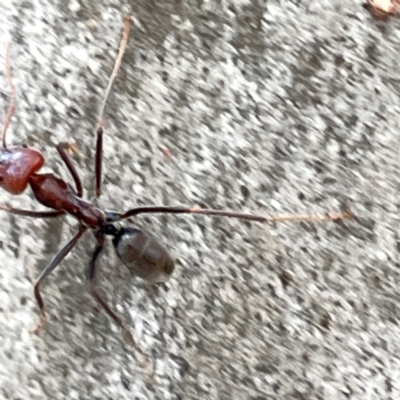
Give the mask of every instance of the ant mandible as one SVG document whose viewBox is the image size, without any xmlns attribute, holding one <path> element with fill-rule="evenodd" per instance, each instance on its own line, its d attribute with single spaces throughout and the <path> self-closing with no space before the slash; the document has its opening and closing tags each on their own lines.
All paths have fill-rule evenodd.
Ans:
<svg viewBox="0 0 400 400">
<path fill-rule="evenodd" d="M 79 221 L 79 229 L 75 236 L 62 248 L 38 278 L 34 286 L 34 294 L 40 310 L 40 321 L 33 332 L 39 332 L 43 327 L 47 319 L 45 305 L 41 293 L 41 285 L 73 248 L 86 231 L 92 230 L 97 241 L 96 246 L 89 265 L 88 280 L 89 291 L 109 315 L 122 330 L 126 339 L 143 355 L 147 356 L 136 343 L 123 321 L 100 294 L 95 284 L 98 257 L 103 249 L 106 236 L 111 236 L 114 247 L 119 258 L 132 274 L 152 282 L 162 282 L 168 279 L 174 270 L 174 261 L 165 248 L 154 238 L 136 228 L 130 227 L 117 228 L 114 223 L 145 213 L 198 214 L 219 217 L 228 217 L 264 223 L 291 221 L 335 221 L 352 218 L 353 214 L 349 211 L 336 214 L 316 215 L 286 215 L 270 217 L 219 210 L 183 207 L 153 206 L 137 207 L 122 213 L 100 210 L 97 205 L 102 189 L 102 173 L 104 114 L 107 101 L 114 81 L 118 73 L 128 42 L 128 38 L 133 22 L 131 17 L 125 18 L 123 34 L 118 55 L 101 104 L 96 132 L 95 179 L 96 194 L 94 200 L 90 202 L 83 199 L 83 189 L 81 180 L 67 151 L 69 146 L 66 142 L 58 144 L 57 149 L 75 184 L 75 189 L 59 177 L 51 173 L 43 174 L 37 173 L 45 161 L 44 155 L 37 150 L 23 145 L 8 147 L 6 141 L 6 134 L 15 110 L 16 90 L 12 80 L 10 61 L 10 45 L 7 49 L 6 62 L 7 79 L 11 88 L 12 96 L 2 134 L 2 143 L 3 149 L 0 153 L 0 187 L 14 195 L 22 194 L 29 184 L 37 201 L 53 211 L 40 211 L 26 210 L 0 205 L 0 209 L 12 214 L 38 218 L 54 218 L 68 213 Z"/>
</svg>

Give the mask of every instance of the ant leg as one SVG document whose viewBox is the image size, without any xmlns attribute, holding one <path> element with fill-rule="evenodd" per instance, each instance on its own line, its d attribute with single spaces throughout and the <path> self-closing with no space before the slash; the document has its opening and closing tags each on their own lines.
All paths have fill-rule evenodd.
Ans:
<svg viewBox="0 0 400 400">
<path fill-rule="evenodd" d="M 104 247 L 104 235 L 100 235 L 102 236 L 97 236 L 98 243 L 92 257 L 89 268 L 88 280 L 89 290 L 90 292 L 96 299 L 108 314 L 123 331 L 125 338 L 135 346 L 136 346 L 135 340 L 131 334 L 125 326 L 122 320 L 112 309 L 99 293 L 95 285 L 96 272 L 97 266 L 96 262 Z"/>
<path fill-rule="evenodd" d="M 12 214 L 30 217 L 37 218 L 48 218 L 61 216 L 65 213 L 61 211 L 41 211 L 25 210 L 11 207 L 3 205 L 0 205 L 0 210 L 2 210 Z"/>
<path fill-rule="evenodd" d="M 86 226 L 81 225 L 78 232 L 59 252 L 45 269 L 40 276 L 36 282 L 34 286 L 34 294 L 40 310 L 41 316 L 40 321 L 35 329 L 33 329 L 33 333 L 37 333 L 42 330 L 47 320 L 47 315 L 45 311 L 45 306 L 40 291 L 40 286 L 43 282 L 54 270 L 67 255 L 72 249 L 76 244 L 80 238 L 87 229 Z"/>
<path fill-rule="evenodd" d="M 349 219 L 354 218 L 354 214 L 349 210 L 341 213 L 333 214 L 329 213 L 322 215 L 281 215 L 268 217 L 266 216 L 232 212 L 221 210 L 203 209 L 196 207 L 189 208 L 185 207 L 150 206 L 148 207 L 138 207 L 121 214 L 121 213 L 108 212 L 107 215 L 109 222 L 114 222 L 145 213 L 159 213 L 182 214 L 196 214 L 223 217 L 227 217 L 246 220 L 265 223 L 270 223 L 292 221 L 292 222 L 305 221 L 313 222 L 326 221 L 338 221 L 344 219 Z"/>
<path fill-rule="evenodd" d="M 71 158 L 70 157 L 67 152 L 67 150 L 71 148 L 70 144 L 66 142 L 60 142 L 56 147 L 60 156 L 64 162 L 73 178 L 76 188 L 77 195 L 78 197 L 82 197 L 83 193 L 83 189 L 82 182 L 76 169 L 72 162 Z"/>
<path fill-rule="evenodd" d="M 101 120 L 98 127 L 96 131 L 97 138 L 96 145 L 95 168 L 96 190 L 96 198 L 98 199 L 99 198 L 101 194 L 102 176 L 102 168 L 103 146 L 103 134 L 104 130 L 103 126 L 104 122 L 105 121 Z"/>
<path fill-rule="evenodd" d="M 12 75 L 10 61 L 11 44 L 9 43 L 7 47 L 6 58 L 6 69 L 7 79 L 9 84 L 11 88 L 12 94 L 11 102 L 8 109 L 7 114 L 2 133 L 2 145 L 4 149 L 7 149 L 6 138 L 7 131 L 10 124 L 15 111 L 16 101 L 16 88 L 12 80 Z"/>
<path fill-rule="evenodd" d="M 101 104 L 96 132 L 96 138 L 97 136 L 96 145 L 95 168 L 96 192 L 96 198 L 99 198 L 101 194 L 102 172 L 102 163 L 103 143 L 104 121 L 104 115 L 106 104 L 108 100 L 112 86 L 120 68 L 123 56 L 127 46 L 129 34 L 133 23 L 132 17 L 126 17 L 124 21 L 124 27 L 123 36 L 120 43 L 119 52 L 111 75 Z"/>
<path fill-rule="evenodd" d="M 103 308 L 106 312 L 122 330 L 124 337 L 144 359 L 139 361 L 141 362 L 143 368 L 150 376 L 153 375 L 153 364 L 150 356 L 139 347 L 130 331 L 126 327 L 123 321 L 113 309 L 109 305 L 99 292 L 95 284 L 97 265 L 97 260 L 104 247 L 105 238 L 103 234 L 96 235 L 98 243 L 93 254 L 89 267 L 88 282 L 89 290 L 92 295 Z"/>
</svg>

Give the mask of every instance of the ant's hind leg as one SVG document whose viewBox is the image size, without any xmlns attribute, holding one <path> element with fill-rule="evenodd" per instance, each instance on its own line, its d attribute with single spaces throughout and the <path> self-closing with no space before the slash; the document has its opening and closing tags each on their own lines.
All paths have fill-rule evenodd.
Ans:
<svg viewBox="0 0 400 400">
<path fill-rule="evenodd" d="M 139 360 L 143 369 L 149 377 L 153 378 L 154 371 L 153 364 L 150 356 L 139 347 L 130 331 L 126 327 L 123 321 L 113 309 L 109 305 L 99 292 L 95 284 L 96 276 L 97 264 L 96 262 L 104 247 L 104 235 L 96 235 L 98 243 L 93 254 L 89 267 L 88 280 L 88 287 L 91 294 L 103 308 L 106 312 L 122 330 L 124 338 L 129 342 L 140 355 L 143 359 Z"/>
<path fill-rule="evenodd" d="M 135 342 L 130 332 L 126 329 L 122 320 L 111 308 L 98 292 L 95 281 L 96 279 L 96 274 L 97 266 L 96 262 L 104 247 L 104 235 L 96 235 L 98 243 L 92 256 L 89 267 L 87 283 L 90 292 L 96 299 L 104 309 L 107 313 L 124 332 L 124 335 L 128 337 L 129 341 Z"/>
<path fill-rule="evenodd" d="M 67 152 L 67 150 L 71 149 L 71 144 L 70 144 L 66 142 L 60 142 L 56 147 L 58 151 L 60 156 L 64 162 L 73 178 L 76 188 L 77 196 L 82 198 L 83 194 L 83 187 L 82 182 L 76 169 L 70 157 Z"/>
<path fill-rule="evenodd" d="M 145 206 L 135 208 L 122 213 L 115 213 L 111 212 L 107 214 L 109 222 L 115 222 L 141 214 L 165 213 L 172 214 L 191 214 L 204 215 L 218 217 L 226 217 L 265 223 L 292 222 L 298 222 L 302 221 L 311 222 L 331 221 L 335 222 L 345 219 L 351 219 L 355 217 L 353 213 L 349 210 L 334 214 L 335 213 L 328 213 L 321 215 L 302 215 L 296 214 L 288 215 L 266 216 L 233 212 L 222 210 L 204 209 L 196 207 L 190 207 L 192 208 L 177 206 Z"/>
<path fill-rule="evenodd" d="M 79 230 L 77 234 L 62 248 L 52 261 L 41 274 L 34 286 L 34 291 L 35 297 L 39 307 L 41 315 L 40 321 L 36 327 L 36 328 L 32 330 L 32 333 L 39 333 L 43 328 L 47 320 L 47 315 L 45 311 L 45 307 L 43 299 L 40 290 L 40 286 L 43 282 L 54 270 L 67 255 L 72 249 L 76 244 L 80 238 L 87 229 L 88 228 L 82 225 Z"/>
</svg>

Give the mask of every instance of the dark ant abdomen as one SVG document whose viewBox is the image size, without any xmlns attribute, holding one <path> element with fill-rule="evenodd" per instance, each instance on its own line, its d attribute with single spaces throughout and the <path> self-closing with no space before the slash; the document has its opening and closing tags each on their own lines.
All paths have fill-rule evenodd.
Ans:
<svg viewBox="0 0 400 400">
<path fill-rule="evenodd" d="M 158 240 L 144 232 L 136 228 L 123 228 L 118 231 L 113 240 L 114 245 L 118 256 L 131 273 L 133 275 L 152 282 L 165 282 L 170 276 L 174 269 L 174 261 L 168 252 Z"/>
<path fill-rule="evenodd" d="M 37 174 L 31 175 L 29 182 L 34 193 L 36 199 L 43 205 L 58 211 L 62 211 L 75 217 L 84 225 L 90 228 L 97 229 L 101 227 L 105 220 L 105 216 L 103 212 L 90 203 L 78 197 L 73 189 L 63 180 L 53 174 L 49 173 L 50 174 Z"/>
</svg>

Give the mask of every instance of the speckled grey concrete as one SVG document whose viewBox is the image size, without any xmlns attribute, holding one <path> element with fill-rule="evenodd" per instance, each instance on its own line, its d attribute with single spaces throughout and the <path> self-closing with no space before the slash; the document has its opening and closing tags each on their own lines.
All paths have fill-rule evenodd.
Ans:
<svg viewBox="0 0 400 400">
<path fill-rule="evenodd" d="M 272 227 L 229 220 L 198 217 L 155 216 L 137 219 L 136 223 L 162 239 L 179 264 L 170 282 L 155 288 L 129 276 L 109 247 L 102 259 L 101 286 L 112 304 L 127 321 L 140 345 L 154 357 L 157 379 L 154 385 L 144 382 L 143 373 L 119 331 L 85 291 L 84 274 L 95 242 L 89 233 L 42 288 L 52 318 L 42 338 L 28 333 L 39 318 L 31 287 L 34 280 L 56 252 L 77 231 L 77 223 L 70 217 L 46 222 L 0 214 L 0 399 L 389 399 L 400 399 L 399 215 L 400 81 L 400 19 L 391 19 L 386 25 L 373 20 L 358 1 L 327 0 L 292 2 L 236 0 L 174 1 L 0 0 L 0 52 L 3 56 L 7 41 L 13 41 L 12 61 L 19 102 L 9 138 L 13 143 L 27 143 L 44 151 L 48 160 L 45 170 L 68 176 L 53 147 L 58 141 L 74 138 L 81 150 L 76 160 L 90 198 L 93 194 L 93 149 L 95 120 L 99 102 L 114 62 L 124 15 L 133 14 L 140 24 L 134 27 L 123 67 L 107 109 L 103 208 L 123 210 L 141 204 L 196 205 L 273 214 L 277 213 L 337 211 L 348 203 L 360 219 L 342 224 L 288 224 Z M 29 193 L 14 198 L 1 190 L 0 202 L 27 208 L 39 208 Z M 0 67 L 1 109 L 7 108 L 9 89 Z M 167 158 L 162 150 L 169 147 L 172 157 Z"/>
</svg>

